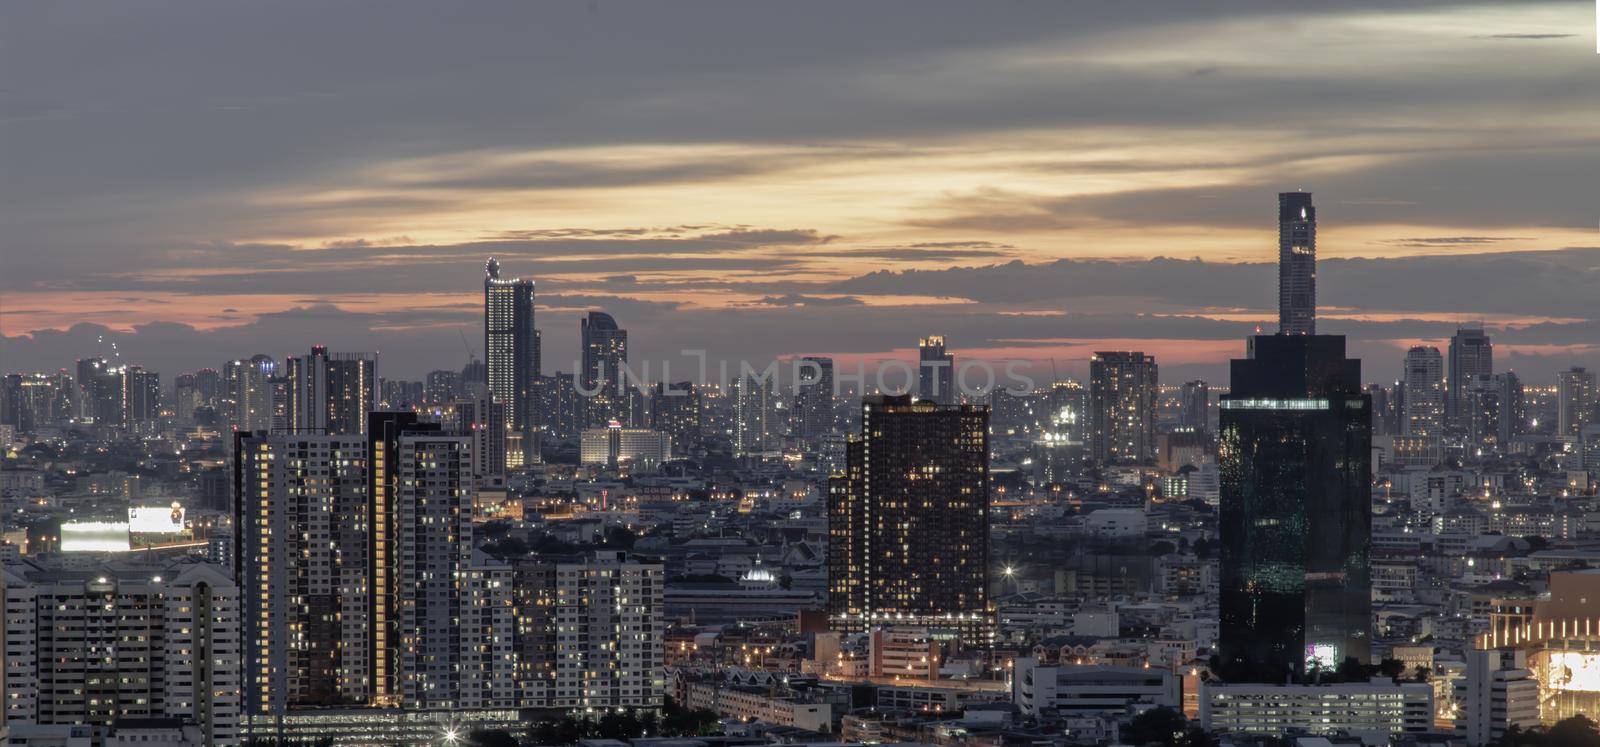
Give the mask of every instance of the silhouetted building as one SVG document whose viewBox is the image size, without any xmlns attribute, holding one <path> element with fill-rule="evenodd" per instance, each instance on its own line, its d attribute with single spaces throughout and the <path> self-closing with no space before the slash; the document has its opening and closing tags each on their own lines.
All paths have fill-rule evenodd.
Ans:
<svg viewBox="0 0 1600 747">
<path fill-rule="evenodd" d="M 1309 668 L 1334 669 L 1349 657 L 1368 662 L 1372 624 L 1369 561 L 1371 528 L 1370 399 L 1360 384 L 1360 361 L 1346 358 L 1344 336 L 1278 335 L 1250 337 L 1247 358 L 1232 361 L 1230 393 L 1221 398 L 1220 454 L 1221 633 L 1222 676 L 1231 681 L 1283 682 L 1286 675 L 1303 676 Z"/>
<path fill-rule="evenodd" d="M 1467 408 L 1467 390 L 1481 377 L 1493 376 L 1493 345 L 1481 325 L 1477 327 L 1461 327 L 1451 338 L 1448 351 L 1447 387 L 1445 405 L 1446 422 L 1456 431 L 1465 431 L 1469 426 L 1470 415 Z"/>
<path fill-rule="evenodd" d="M 580 323 L 582 357 L 580 413 L 583 427 L 604 427 L 614 420 L 624 423 L 630 422 L 622 371 L 627 362 L 627 331 L 619 328 L 613 316 L 603 312 L 591 311 Z"/>
<path fill-rule="evenodd" d="M 930 336 L 919 340 L 919 360 L 917 398 L 932 401 L 942 404 L 950 404 L 958 401 L 958 394 L 955 387 L 955 370 L 953 356 L 946 351 L 944 336 Z"/>
</svg>

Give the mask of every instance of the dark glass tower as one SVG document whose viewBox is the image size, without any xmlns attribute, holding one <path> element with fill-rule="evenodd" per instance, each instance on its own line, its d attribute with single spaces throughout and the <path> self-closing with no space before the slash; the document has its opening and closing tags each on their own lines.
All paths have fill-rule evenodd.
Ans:
<svg viewBox="0 0 1600 747">
<path fill-rule="evenodd" d="M 941 405 L 904 396 L 873 395 L 863 398 L 861 436 L 847 443 L 847 472 L 829 480 L 830 623 L 838 630 L 860 630 L 882 624 L 933 625 L 952 628 L 972 637 L 988 627 L 988 408 L 978 405 Z"/>
<path fill-rule="evenodd" d="M 1316 211 L 1309 192 L 1287 192 L 1279 194 L 1279 284 L 1280 334 L 1315 334 L 1316 298 Z"/>
<path fill-rule="evenodd" d="M 1360 361 L 1346 358 L 1344 336 L 1278 335 L 1250 338 L 1247 359 L 1232 361 L 1230 393 L 1221 398 L 1220 445 L 1221 489 L 1220 534 L 1221 547 L 1220 674 L 1230 681 L 1283 682 L 1286 677 L 1304 678 L 1310 669 L 1332 670 L 1350 656 L 1365 664 L 1370 654 L 1371 620 L 1369 557 L 1371 517 L 1370 437 L 1371 403 L 1360 382 Z"/>
<path fill-rule="evenodd" d="M 958 401 L 953 355 L 947 352 L 943 336 L 930 336 L 919 340 L 918 399 L 926 400 L 942 404 L 952 404 Z"/>
<path fill-rule="evenodd" d="M 620 328 L 614 318 L 605 312 L 592 311 L 579 323 L 582 351 L 582 408 L 584 413 L 582 427 L 604 427 L 614 420 L 625 424 L 629 423 L 625 397 L 626 391 L 623 369 L 627 363 L 627 331 Z"/>
</svg>

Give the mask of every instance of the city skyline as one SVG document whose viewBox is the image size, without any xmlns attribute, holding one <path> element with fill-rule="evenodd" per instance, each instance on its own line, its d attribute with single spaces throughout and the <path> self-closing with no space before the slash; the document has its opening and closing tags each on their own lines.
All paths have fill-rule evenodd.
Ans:
<svg viewBox="0 0 1600 747">
<path fill-rule="evenodd" d="M 603 308 L 635 333 L 635 357 L 657 359 L 713 339 L 712 357 L 758 360 L 793 353 L 840 360 L 914 357 L 907 339 L 931 327 L 969 358 L 1016 358 L 1083 368 L 1092 349 L 1146 349 L 1177 376 L 1218 380 L 1240 339 L 1273 322 L 1270 193 L 1302 189 L 1319 194 L 1319 247 L 1323 332 L 1346 335 L 1376 379 L 1393 379 L 1409 346 L 1445 343 L 1458 322 L 1486 321 L 1508 366 L 1539 382 L 1595 353 L 1599 239 L 1587 195 L 1595 56 L 1578 54 L 1592 9 L 1581 3 L 1435 3 L 1398 10 L 1375 2 L 1307 13 L 1244 2 L 1223 11 L 1173 3 L 1118 14 L 1026 4 L 1002 21 L 958 6 L 925 6 L 914 20 L 890 7 L 853 13 L 859 28 L 821 27 L 829 13 L 784 13 L 784 24 L 716 3 L 667 12 L 624 3 L 581 10 L 478 8 L 440 27 L 406 6 L 388 7 L 371 65 L 342 65 L 363 13 L 321 13 L 293 65 L 261 65 L 305 9 L 280 7 L 263 29 L 251 10 L 151 10 L 105 26 L 70 9 L 12 9 L 16 26 L 75 33 L 75 44 L 39 49 L 49 32 L 15 39 L 6 53 L 57 59 L 11 93 L 15 184 L 8 193 L 2 356 L 64 367 L 109 335 L 135 363 L 175 358 L 185 370 L 218 363 L 188 358 L 237 340 L 223 357 L 287 353 L 306 341 L 346 350 L 380 350 L 392 375 L 417 378 L 473 328 L 474 265 L 492 253 L 514 274 L 538 278 L 547 369 L 566 369 L 583 313 Z M 110 76 L 139 76 L 138 94 L 100 91 L 76 71 L 135 38 L 167 41 L 171 56 L 127 59 Z M 470 91 L 442 84 L 420 67 L 444 52 L 482 78 Z M 689 40 L 715 33 L 720 52 L 700 59 Z M 410 62 L 396 51 L 425 33 L 428 51 Z M 650 91 L 639 91 L 640 59 L 651 60 Z M 645 28 L 681 33 L 684 44 L 665 44 Z M 525 45 L 490 29 L 530 28 Z M 180 64 L 226 42 L 205 66 Z M 1284 44 L 1296 49 L 1295 67 L 1276 64 Z M 1155 38 L 1167 39 L 1161 56 L 1140 53 Z M 1534 67 L 1545 86 L 1521 85 Z M 890 42 L 856 47 L 865 33 Z"/>
</svg>

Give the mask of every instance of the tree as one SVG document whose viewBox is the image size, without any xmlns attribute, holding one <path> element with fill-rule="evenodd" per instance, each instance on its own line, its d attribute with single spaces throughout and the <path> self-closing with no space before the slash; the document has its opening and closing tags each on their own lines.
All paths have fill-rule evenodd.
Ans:
<svg viewBox="0 0 1600 747">
<path fill-rule="evenodd" d="M 519 747 L 519 741 L 504 729 L 477 729 L 470 732 L 467 737 L 466 744 L 472 747 Z"/>
<path fill-rule="evenodd" d="M 1584 715 L 1579 714 L 1560 721 L 1550 727 L 1545 736 L 1545 743 L 1554 747 L 1600 747 L 1600 729 L 1594 721 Z"/>
<path fill-rule="evenodd" d="M 1123 741 L 1132 745 L 1148 745 L 1155 744 L 1164 747 L 1177 747 L 1180 743 L 1186 741 L 1187 721 L 1182 714 L 1170 708 L 1161 707 L 1147 710 L 1138 714 L 1122 732 Z"/>
</svg>

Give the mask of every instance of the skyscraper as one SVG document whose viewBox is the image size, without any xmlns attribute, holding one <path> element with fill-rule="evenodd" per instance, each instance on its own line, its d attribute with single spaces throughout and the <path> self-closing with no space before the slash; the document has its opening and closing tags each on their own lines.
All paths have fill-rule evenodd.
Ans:
<svg viewBox="0 0 1600 747">
<path fill-rule="evenodd" d="M 274 401 L 272 380 L 276 371 L 276 362 L 269 356 L 259 354 L 248 359 L 233 360 L 224 365 L 223 374 L 225 409 L 227 418 L 236 431 L 264 431 L 274 427 L 273 409 Z"/>
<path fill-rule="evenodd" d="M 651 428 L 670 436 L 674 453 L 681 455 L 691 454 L 700 444 L 702 435 L 701 412 L 701 397 L 699 388 L 691 382 L 680 382 L 669 385 L 658 381 L 654 386 L 651 398 Z"/>
<path fill-rule="evenodd" d="M 244 651 L 242 711 L 247 723 L 271 723 L 291 709 L 370 703 L 370 636 L 368 591 L 371 579 L 365 442 L 360 435 L 240 431 L 234 434 L 235 573 L 241 593 Z"/>
<path fill-rule="evenodd" d="M 955 388 L 955 371 L 953 355 L 946 351 L 944 336 L 930 336 L 919 339 L 919 360 L 917 398 L 942 404 L 951 404 L 959 400 Z"/>
<path fill-rule="evenodd" d="M 535 323 L 535 285 L 532 279 L 500 277 L 500 263 L 492 257 L 487 261 L 484 285 L 484 341 L 486 380 L 493 398 L 508 409 L 510 428 L 523 434 L 526 442 L 538 424 L 538 415 L 535 408 L 534 387 L 540 373 L 540 349 Z M 444 383 L 442 376 L 435 384 Z"/>
<path fill-rule="evenodd" d="M 1404 402 L 1405 410 L 1401 423 L 1403 435 L 1437 437 L 1441 435 L 1445 398 L 1443 360 L 1438 348 L 1429 346 L 1415 346 L 1410 349 L 1405 357 L 1403 369 Z"/>
<path fill-rule="evenodd" d="M 1303 677 L 1309 668 L 1335 669 L 1348 657 L 1368 662 L 1372 624 L 1369 560 L 1371 524 L 1370 426 L 1371 401 L 1361 388 L 1359 360 L 1345 358 L 1345 338 L 1325 335 L 1279 335 L 1251 337 L 1247 358 L 1232 361 L 1229 394 L 1222 397 L 1219 454 L 1221 473 L 1220 539 L 1221 551 L 1221 676 L 1231 681 L 1283 682 L 1286 676 Z"/>
<path fill-rule="evenodd" d="M 816 439 L 836 431 L 834 384 L 834 367 L 832 358 L 808 356 L 803 358 L 797 368 L 796 394 L 794 400 L 794 413 L 795 435 L 802 439 Z"/>
<path fill-rule="evenodd" d="M 161 390 L 159 374 L 137 365 L 129 365 L 122 369 L 123 380 L 124 410 L 123 421 L 130 430 L 143 433 L 153 432 L 161 413 Z"/>
<path fill-rule="evenodd" d="M 605 312 L 591 311 L 580 323 L 580 334 L 582 351 L 581 396 L 582 427 L 604 427 L 614 420 L 628 424 L 628 409 L 624 389 L 623 370 L 627 362 L 627 331 L 618 327 L 614 318 Z"/>
<path fill-rule="evenodd" d="M 1279 292 L 1280 334 L 1315 334 L 1316 300 L 1316 211 L 1309 192 L 1285 192 L 1279 194 Z"/>
<path fill-rule="evenodd" d="M 733 448 L 735 456 L 744 456 L 762 453 L 777 448 L 776 419 L 774 409 L 774 377 L 761 374 L 743 374 L 732 381 L 730 387 L 734 408 Z"/>
<path fill-rule="evenodd" d="M 1181 422 L 1182 426 L 1198 432 L 1209 431 L 1209 387 L 1206 381 L 1197 380 L 1186 382 L 1182 385 L 1181 394 L 1182 409 Z"/>
<path fill-rule="evenodd" d="M 1448 350 L 1448 371 L 1445 410 L 1446 423 L 1458 431 L 1466 430 L 1470 416 L 1467 410 L 1467 390 L 1481 377 L 1493 376 L 1493 345 L 1481 325 L 1476 327 L 1460 327 L 1451 339 Z"/>
<path fill-rule="evenodd" d="M 288 359 L 287 374 L 288 384 L 286 420 L 287 429 L 302 433 L 364 434 L 367 414 L 377 401 L 375 362 L 369 355 L 358 353 L 329 353 L 326 346 L 313 346 L 309 354 Z"/>
<path fill-rule="evenodd" d="M 1090 435 L 1093 458 L 1102 464 L 1143 462 L 1153 458 L 1155 450 L 1154 426 L 1158 371 L 1154 357 L 1138 352 L 1096 352 L 1090 360 Z"/>
<path fill-rule="evenodd" d="M 1596 408 L 1600 403 L 1600 391 L 1597 387 L 1597 375 L 1583 367 L 1575 367 L 1557 374 L 1557 421 L 1556 436 L 1578 436 L 1583 425 L 1594 421 Z"/>
<path fill-rule="evenodd" d="M 980 635 L 988 620 L 988 410 L 980 405 L 942 405 L 905 396 L 873 395 L 863 398 L 861 435 L 847 444 L 847 473 L 829 480 L 829 624 L 840 630 L 860 630 L 889 622 L 963 629 L 967 635 Z"/>
</svg>

